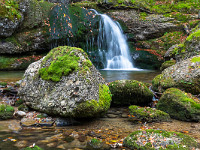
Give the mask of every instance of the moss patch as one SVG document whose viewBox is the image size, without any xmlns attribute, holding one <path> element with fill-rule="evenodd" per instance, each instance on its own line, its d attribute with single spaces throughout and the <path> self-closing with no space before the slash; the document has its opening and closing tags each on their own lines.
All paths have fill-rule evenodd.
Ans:
<svg viewBox="0 0 200 150">
<path fill-rule="evenodd" d="M 177 62 L 174 60 L 168 60 L 170 61 L 165 61 L 162 65 L 160 69 L 161 70 L 163 70 L 175 64 Z"/>
<path fill-rule="evenodd" d="M 78 71 L 79 69 L 80 74 L 83 74 L 87 72 L 92 65 L 92 64 L 82 49 L 73 47 L 64 46 L 60 46 L 60 47 L 55 48 L 50 51 L 42 62 L 43 69 L 42 67 L 39 71 L 39 73 L 40 77 L 44 80 L 50 80 L 56 82 L 60 81 L 60 80 L 62 76 L 66 76 L 73 72 L 74 71 Z M 80 58 L 78 55 L 79 52 L 85 55 L 86 60 L 82 62 L 82 67 L 79 67 L 79 62 Z M 49 63 L 49 65 L 45 64 L 48 63 Z"/>
<path fill-rule="evenodd" d="M 99 100 L 90 100 L 80 103 L 75 109 L 72 113 L 72 115 L 76 118 L 97 117 L 102 115 L 109 109 L 111 101 L 111 94 L 108 86 L 106 85 L 99 85 Z"/>
<path fill-rule="evenodd" d="M 152 101 L 153 93 L 146 87 L 144 83 L 134 80 L 117 80 L 119 81 L 110 82 L 109 85 L 110 90 L 113 96 L 112 99 L 112 104 L 115 105 L 120 105 L 118 106 L 124 105 L 128 105 L 132 104 L 139 105 L 146 105 L 150 102 Z"/>
<path fill-rule="evenodd" d="M 140 107 L 135 105 L 131 105 L 130 107 L 129 105 L 129 114 L 130 112 L 129 120 L 134 122 L 138 121 L 147 122 L 152 122 L 169 121 L 170 119 L 170 118 L 169 114 L 166 113 L 162 111 L 158 110 L 154 109 L 156 108 L 144 107 Z"/>
<path fill-rule="evenodd" d="M 200 30 L 197 30 L 197 31 L 189 35 L 186 40 L 189 41 L 191 41 L 194 37 L 199 38 L 200 36 Z"/>
<path fill-rule="evenodd" d="M 170 88 L 165 91 L 161 97 L 157 105 L 157 108 L 160 110 L 167 112 L 173 118 L 186 121 L 200 121 L 200 104 L 198 99 L 178 89 L 174 88 Z"/>
<path fill-rule="evenodd" d="M 0 3 L 0 17 L 3 18 L 7 18 L 11 20 L 14 20 L 14 18 L 20 19 L 21 17 L 21 15 L 18 9 L 18 3 L 20 2 L 13 0 L 2 0 Z"/>
<path fill-rule="evenodd" d="M 125 139 L 123 142 L 123 146 L 133 149 L 139 149 L 144 150 L 146 149 L 151 150 L 160 149 L 173 150 L 177 149 L 188 150 L 194 148 L 194 150 L 197 146 L 197 142 L 192 138 L 187 135 L 181 133 L 175 132 L 168 132 L 163 130 L 159 130 L 149 129 L 148 130 L 140 131 L 136 131 L 132 133 L 127 137 Z"/>
<path fill-rule="evenodd" d="M 4 104 L 0 104 L 0 119 L 4 119 L 2 120 L 13 118 L 14 108 L 12 106 Z"/>
<path fill-rule="evenodd" d="M 72 115 L 76 118 L 97 117 L 103 115 L 110 107 L 111 98 L 111 94 L 108 86 L 106 85 L 99 85 L 99 100 L 90 100 L 80 103 L 75 109 L 72 113 Z"/>
<path fill-rule="evenodd" d="M 200 57 L 194 57 L 191 59 L 191 62 L 197 63 L 195 62 L 200 62 Z"/>
</svg>

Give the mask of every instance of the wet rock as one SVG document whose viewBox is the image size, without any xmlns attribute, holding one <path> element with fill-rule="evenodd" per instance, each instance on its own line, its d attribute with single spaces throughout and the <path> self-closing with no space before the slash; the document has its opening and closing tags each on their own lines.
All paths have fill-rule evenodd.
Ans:
<svg viewBox="0 0 200 150">
<path fill-rule="evenodd" d="M 118 80 L 109 83 L 109 88 L 112 94 L 112 105 L 117 106 L 128 105 L 132 104 L 139 105 L 146 105 L 151 102 L 153 97 L 153 93 L 148 89 L 144 83 L 134 80 Z"/>
<path fill-rule="evenodd" d="M 131 105 L 130 107 L 129 105 L 129 113 L 130 111 L 129 119 L 130 121 L 135 122 L 139 121 L 144 122 L 156 122 L 169 121 L 171 120 L 169 114 L 168 114 L 163 111 L 158 110 L 154 108 L 146 107 L 139 107 L 135 105 Z"/>
<path fill-rule="evenodd" d="M 81 142 L 85 142 L 87 138 L 84 134 L 79 134 L 78 140 Z"/>
<path fill-rule="evenodd" d="M 154 91 L 163 92 L 167 89 L 173 87 L 175 87 L 185 91 L 191 93 L 195 95 L 200 93 L 200 79 L 199 81 L 200 75 L 200 68 L 199 70 L 200 63 L 199 58 L 200 60 L 200 55 L 196 55 L 198 56 L 193 57 L 177 63 L 174 65 L 165 69 L 161 74 L 155 77 L 152 81 L 153 89 Z"/>
<path fill-rule="evenodd" d="M 22 111 L 17 111 L 17 113 L 16 111 L 14 115 L 17 117 L 24 118 L 22 117 L 26 116 L 26 112 Z"/>
<path fill-rule="evenodd" d="M 21 129 L 22 131 L 22 128 L 19 121 L 13 120 L 11 121 L 10 121 L 8 126 L 10 130 L 13 130 L 11 131 L 18 133 Z"/>
<path fill-rule="evenodd" d="M 24 141 L 20 141 L 16 142 L 15 146 L 19 148 L 23 148 L 28 146 L 28 141 L 22 140 Z"/>
<path fill-rule="evenodd" d="M 107 111 L 110 105 L 111 98 L 111 94 L 109 91 L 109 89 L 101 75 L 92 64 L 88 58 L 86 54 L 82 49 L 64 46 L 52 49 L 50 53 L 44 58 L 34 63 L 29 66 L 25 73 L 24 78 L 20 86 L 19 93 L 20 97 L 25 101 L 28 106 L 34 109 L 44 112 L 48 114 L 66 117 L 84 118 L 89 117 L 93 117 L 100 116 L 103 112 Z M 67 66 L 59 69 L 62 73 L 57 74 L 57 70 L 53 76 L 50 72 L 48 74 L 48 68 L 52 60 L 56 58 L 57 62 L 53 65 L 58 65 L 64 66 L 62 61 L 57 60 L 59 58 L 64 58 L 69 57 L 66 61 L 69 59 L 74 63 L 67 62 L 70 64 Z M 60 51 L 60 57 L 54 54 Z M 55 69 L 56 66 L 51 66 Z"/>
<path fill-rule="evenodd" d="M 117 118 L 118 116 L 119 115 L 111 114 L 107 114 L 107 117 L 110 118 Z"/>
<path fill-rule="evenodd" d="M 179 120 L 188 121 L 196 121 L 196 122 L 200 121 L 200 101 L 196 98 L 194 97 L 190 94 L 188 94 L 178 89 L 174 88 L 168 88 L 163 94 L 158 102 L 157 107 L 157 109 L 161 110 L 168 113 L 171 117 Z"/>
<path fill-rule="evenodd" d="M 78 122 L 71 118 L 56 118 L 55 121 L 55 125 L 59 127 L 73 125 L 78 124 Z"/>
<path fill-rule="evenodd" d="M 197 143 L 194 138 L 192 138 L 187 135 L 181 133 L 175 132 L 168 132 L 163 130 L 159 130 L 147 129 L 149 130 L 137 131 L 136 131 L 132 133 L 127 137 L 125 138 L 123 142 L 123 146 L 133 149 L 157 149 L 164 148 L 178 149 L 182 148 L 183 149 L 194 149 L 198 147 Z"/>
</svg>

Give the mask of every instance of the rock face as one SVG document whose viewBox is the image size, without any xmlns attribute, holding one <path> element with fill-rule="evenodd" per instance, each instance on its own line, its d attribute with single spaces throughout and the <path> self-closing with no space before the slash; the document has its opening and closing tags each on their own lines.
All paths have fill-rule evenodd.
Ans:
<svg viewBox="0 0 200 150">
<path fill-rule="evenodd" d="M 112 94 L 112 104 L 115 105 L 120 105 L 118 106 L 124 105 L 128 105 L 132 104 L 137 105 L 146 105 L 150 102 L 151 102 L 153 97 L 153 93 L 144 85 L 144 83 L 134 80 L 116 80 L 118 81 L 111 82 L 109 83 L 109 87 Z"/>
<path fill-rule="evenodd" d="M 200 104 L 198 99 L 193 97 L 193 96 L 182 91 L 178 89 L 174 88 L 170 88 L 165 91 L 158 102 L 157 107 L 160 110 L 167 112 L 171 117 L 179 120 L 188 121 L 200 121 Z"/>
<path fill-rule="evenodd" d="M 63 46 L 65 47 L 59 47 L 52 49 L 48 55 L 44 58 L 30 65 L 24 74 L 24 78 L 22 82 L 19 90 L 19 94 L 21 98 L 25 101 L 27 105 L 34 109 L 53 115 L 59 115 L 65 117 L 77 117 L 75 118 L 93 117 L 98 116 L 109 108 L 111 100 L 111 95 L 108 86 L 106 86 L 104 81 L 100 74 L 92 64 L 88 58 L 87 54 L 81 49 L 73 47 Z"/>
<path fill-rule="evenodd" d="M 161 92 L 163 92 L 167 89 L 173 87 L 175 87 L 183 90 L 190 93 L 195 94 L 199 94 L 200 92 L 200 55 L 198 55 L 196 56 L 183 61 L 179 62 L 174 65 L 170 67 L 165 69 L 161 74 L 157 76 L 152 80 L 153 90 Z"/>
<path fill-rule="evenodd" d="M 7 18 L 0 18 L 0 37 L 8 37 L 12 35 L 19 26 L 19 25 L 23 20 L 23 15 L 20 16 L 22 16 L 21 19 L 13 18 L 15 19 L 11 20 Z"/>
<path fill-rule="evenodd" d="M 184 42 L 184 43 L 177 45 L 172 46 L 166 53 L 165 56 L 166 60 L 168 60 L 172 58 L 176 60 L 177 61 L 181 61 L 189 58 L 200 54 L 200 24 L 195 27 L 193 32 L 188 36 Z"/>
<path fill-rule="evenodd" d="M 128 28 L 128 29 L 126 32 L 129 34 L 133 34 L 134 36 L 133 38 L 136 40 L 143 40 L 155 38 L 162 36 L 165 32 L 167 32 L 179 30 L 179 28 L 181 27 L 169 22 L 174 20 L 173 18 L 169 18 L 165 17 L 162 15 L 151 15 L 145 18 L 147 19 L 143 21 L 139 19 L 139 15 L 136 10 L 128 10 L 130 11 L 124 10 L 120 10 L 122 11 L 114 11 L 110 14 L 116 17 L 116 19 L 122 20 Z"/>
</svg>

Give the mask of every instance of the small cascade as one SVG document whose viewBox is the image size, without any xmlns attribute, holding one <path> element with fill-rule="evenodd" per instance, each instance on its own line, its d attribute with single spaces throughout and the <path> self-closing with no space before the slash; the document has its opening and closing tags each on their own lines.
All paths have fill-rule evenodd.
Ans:
<svg viewBox="0 0 200 150">
<path fill-rule="evenodd" d="M 140 70 L 136 68 L 134 68 L 131 57 L 130 56 L 128 45 L 126 41 L 126 38 L 119 24 L 113 21 L 111 18 L 104 14 L 100 14 L 95 10 L 93 10 L 96 14 L 100 16 L 99 32 L 98 39 L 97 44 L 98 42 L 99 56 L 101 57 L 101 61 L 104 62 L 104 69 L 107 70 Z"/>
</svg>

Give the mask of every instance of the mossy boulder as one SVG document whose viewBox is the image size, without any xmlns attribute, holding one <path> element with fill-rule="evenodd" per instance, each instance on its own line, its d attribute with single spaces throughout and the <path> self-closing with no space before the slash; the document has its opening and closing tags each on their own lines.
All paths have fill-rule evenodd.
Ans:
<svg viewBox="0 0 200 150">
<path fill-rule="evenodd" d="M 131 105 L 130 107 L 129 105 L 129 114 L 130 112 L 129 120 L 134 122 L 138 121 L 147 122 L 157 122 L 166 121 L 170 121 L 170 117 L 169 114 L 166 113 L 162 111 L 158 110 L 154 108 L 146 107 L 140 107 L 135 105 Z"/>
<path fill-rule="evenodd" d="M 87 55 L 82 49 L 74 47 L 61 46 L 51 50 L 44 58 L 36 62 L 31 64 L 25 72 L 24 77 L 20 86 L 19 93 L 21 99 L 25 101 L 26 105 L 36 110 L 52 115 L 58 115 L 64 117 L 72 117 L 79 118 L 94 117 L 99 116 L 105 112 L 110 106 L 111 98 L 111 94 L 108 87 L 105 82 L 101 75 L 92 64 Z"/>
<path fill-rule="evenodd" d="M 136 131 L 132 133 L 127 137 L 125 138 L 123 142 L 123 146 L 133 149 L 137 149 L 146 150 L 146 149 L 151 150 L 161 149 L 172 150 L 179 149 L 183 150 L 187 150 L 194 149 L 198 147 L 198 145 L 194 138 L 192 138 L 189 136 L 181 133 L 175 132 L 170 132 L 162 130 L 147 129 L 149 130 L 144 130 Z"/>
<path fill-rule="evenodd" d="M 173 87 L 178 88 L 187 92 L 195 95 L 200 93 L 200 55 L 198 55 L 193 57 L 177 63 L 174 65 L 165 69 L 161 74 L 157 76 L 152 80 L 153 90 L 157 91 L 158 92 L 163 92 L 167 89 Z"/>
<path fill-rule="evenodd" d="M 168 113 L 171 117 L 179 120 L 188 121 L 200 121 L 200 103 L 198 99 L 198 98 L 193 97 L 192 95 L 184 92 L 178 89 L 174 88 L 170 88 L 165 91 L 161 97 L 157 105 L 157 109 L 161 110 Z"/>
<path fill-rule="evenodd" d="M 4 104 L 0 104 L 0 119 L 4 120 L 13 118 L 14 108 L 12 106 Z"/>
<path fill-rule="evenodd" d="M 115 105 L 119 106 L 124 105 L 146 105 L 152 101 L 153 95 L 153 94 L 144 83 L 134 80 L 118 80 L 109 83 L 109 87 L 112 94 L 112 104 Z"/>
<path fill-rule="evenodd" d="M 160 70 L 163 70 L 173 65 L 175 65 L 176 61 L 174 60 L 168 60 L 170 61 L 165 61 L 161 66 Z"/>
</svg>

